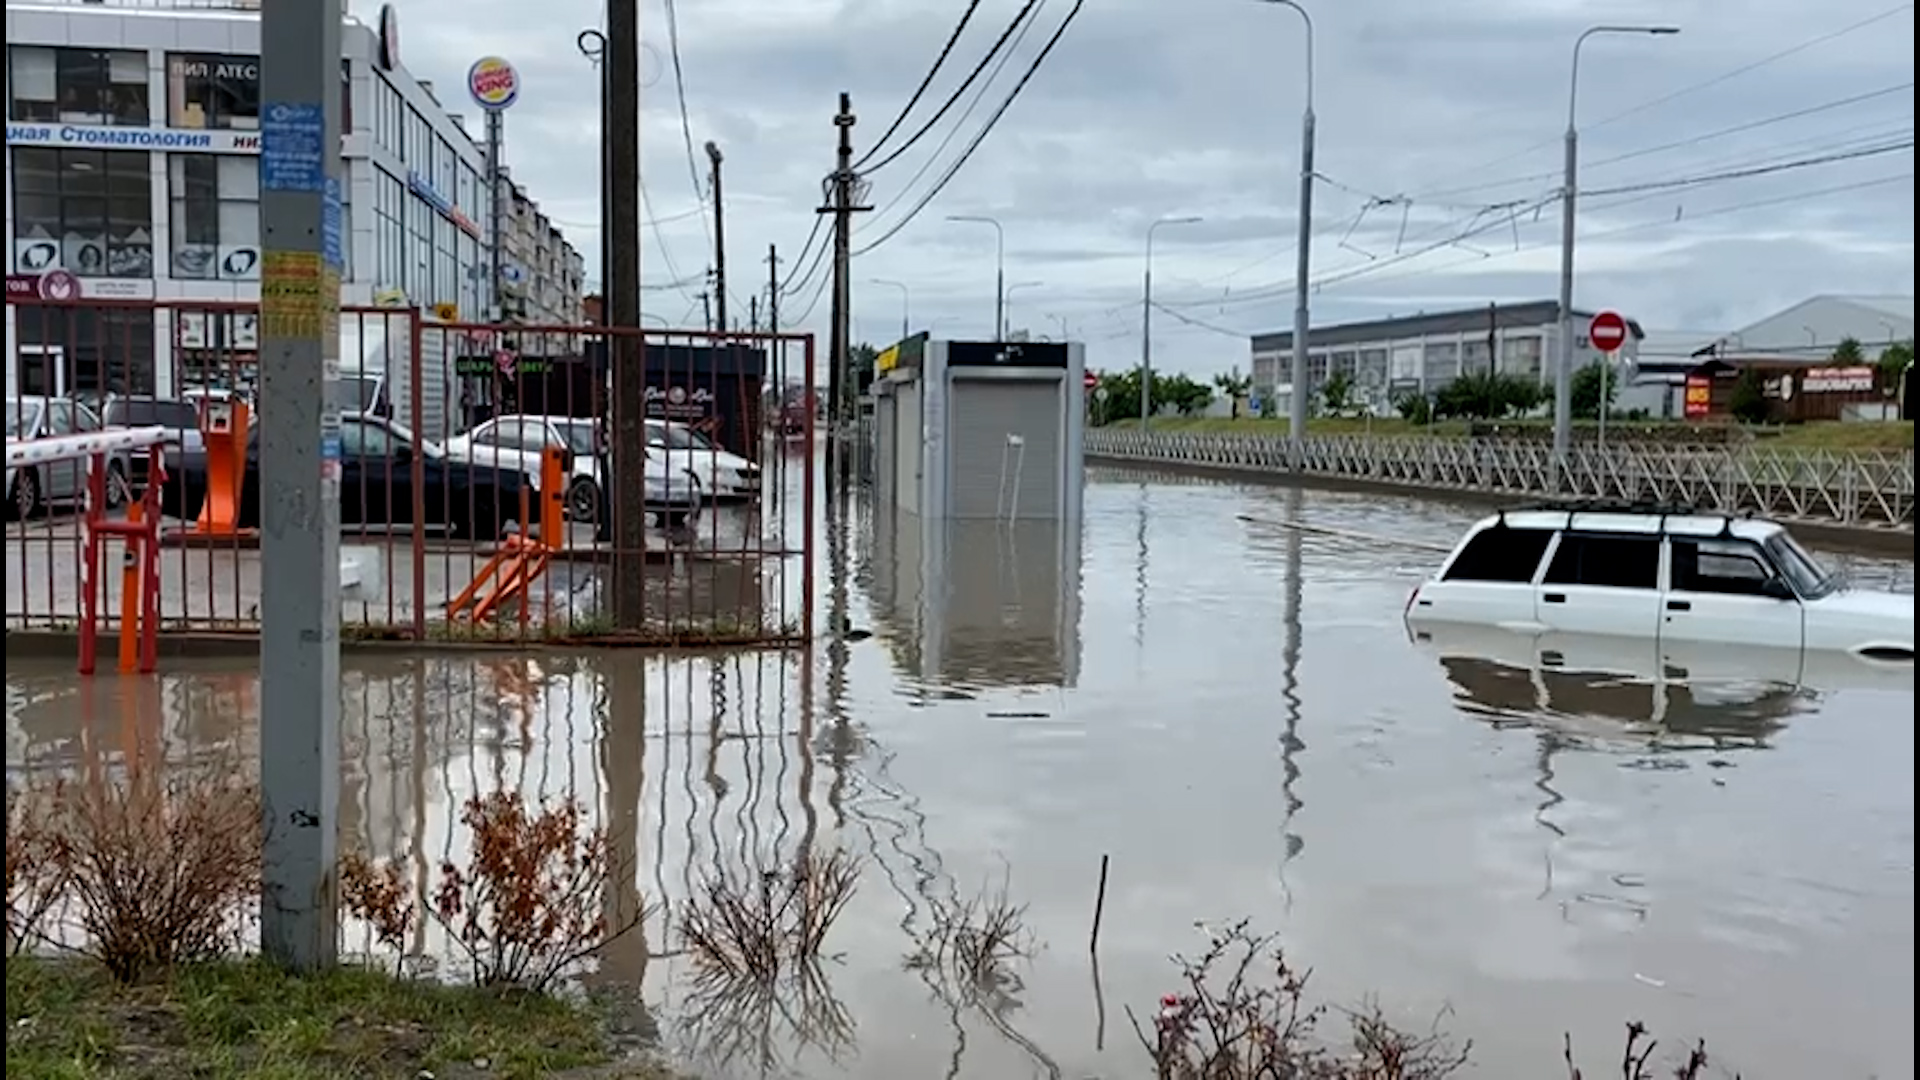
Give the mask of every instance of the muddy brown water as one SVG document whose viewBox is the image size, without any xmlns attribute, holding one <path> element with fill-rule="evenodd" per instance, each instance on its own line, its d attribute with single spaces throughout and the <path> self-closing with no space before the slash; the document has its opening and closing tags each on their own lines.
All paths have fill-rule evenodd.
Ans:
<svg viewBox="0 0 1920 1080">
<path fill-rule="evenodd" d="M 1629 1018 L 1647 1021 L 1668 1046 L 1702 1035 L 1719 1061 L 1761 1077 L 1913 1075 L 1913 680 L 1821 676 L 1826 685 L 1781 684 L 1778 664 L 1691 686 L 1650 671 L 1547 672 L 1467 643 L 1410 641 L 1400 611 L 1434 556 L 1412 547 L 1291 531 L 1238 518 L 1286 518 L 1353 533 L 1448 544 L 1475 511 L 1413 500 L 1263 489 L 1095 472 L 1079 550 L 1042 524 L 964 531 L 940 554 L 884 512 L 857 506 L 847 550 L 846 618 L 872 637 L 800 653 L 644 658 L 619 654 L 350 656 L 343 664 L 345 834 L 421 873 L 466 842 L 452 812 L 469 794 L 507 783 L 544 796 L 571 792 L 613 823 L 648 899 L 667 908 L 608 959 L 608 977 L 640 980 L 669 1044 L 706 1075 L 835 1077 L 1129 1077 L 1150 1073 L 1123 1009 L 1144 1013 L 1175 984 L 1168 954 L 1202 946 L 1198 928 L 1249 916 L 1313 970 L 1314 997 L 1339 1005 L 1373 994 L 1405 1025 L 1442 1024 L 1474 1041 L 1478 1076 L 1556 1076 L 1563 1030 L 1604 1069 Z M 843 847 L 863 859 L 861 888 L 830 939 L 832 1004 L 796 1021 L 737 1019 L 693 993 L 672 920 L 705 876 L 807 845 Z M 8 662 L 8 770 L 13 781 L 69 766 L 103 727 L 158 726 L 181 753 L 255 748 L 258 676 L 241 662 L 173 662 L 155 681 L 75 680 L 67 663 Z M 1024 911 L 1036 948 L 989 1008 L 950 1009 L 904 961 L 943 903 L 1003 886 Z M 1831 553 L 1860 583 L 1912 591 L 1912 564 Z M 1087 944 L 1101 854 L 1111 856 L 1096 995 Z M 721 1035 L 771 1044 L 727 1057 Z"/>
</svg>

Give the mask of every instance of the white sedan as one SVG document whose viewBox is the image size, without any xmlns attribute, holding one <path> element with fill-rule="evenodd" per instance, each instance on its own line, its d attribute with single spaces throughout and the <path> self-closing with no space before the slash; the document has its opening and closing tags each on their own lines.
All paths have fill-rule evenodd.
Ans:
<svg viewBox="0 0 1920 1080">
<path fill-rule="evenodd" d="M 596 445 L 596 423 L 590 419 L 562 416 L 508 415 L 493 418 L 446 442 L 442 448 L 452 461 L 518 470 L 537 491 L 540 480 L 542 454 L 548 447 L 567 450 L 568 473 L 565 503 L 568 516 L 581 522 L 610 517 L 600 459 L 608 448 Z M 648 509 L 678 516 L 697 511 L 702 499 L 702 485 L 698 473 L 650 451 L 643 483 L 643 498 Z"/>
<path fill-rule="evenodd" d="M 705 491 L 715 498 L 747 499 L 758 495 L 761 489 L 761 471 L 758 465 L 717 446 L 702 434 L 685 425 L 671 421 L 650 419 L 646 422 L 648 444 L 651 449 L 661 452 L 676 469 L 690 473 L 699 479 Z"/>
</svg>

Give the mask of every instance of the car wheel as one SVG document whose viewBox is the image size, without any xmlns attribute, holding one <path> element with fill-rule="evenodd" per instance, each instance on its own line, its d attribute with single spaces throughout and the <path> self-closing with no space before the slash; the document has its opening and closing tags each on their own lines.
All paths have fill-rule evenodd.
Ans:
<svg viewBox="0 0 1920 1080">
<path fill-rule="evenodd" d="M 572 482 L 567 493 L 567 515 L 575 521 L 587 522 L 594 520 L 599 511 L 600 493 L 598 486 L 591 478 L 579 477 Z"/>
<path fill-rule="evenodd" d="M 11 511 L 18 520 L 24 521 L 31 517 L 39 508 L 39 496 L 37 478 L 32 470 L 23 468 L 16 473 L 11 496 Z"/>
<path fill-rule="evenodd" d="M 113 510 L 126 506 L 132 499 L 131 485 L 123 468 L 116 464 L 109 464 L 105 484 L 105 493 L 106 509 Z"/>
</svg>

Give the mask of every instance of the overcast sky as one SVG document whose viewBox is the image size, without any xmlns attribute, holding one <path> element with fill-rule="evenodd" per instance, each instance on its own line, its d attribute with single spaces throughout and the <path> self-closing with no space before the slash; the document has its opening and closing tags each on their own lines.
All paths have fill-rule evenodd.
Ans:
<svg viewBox="0 0 1920 1080">
<path fill-rule="evenodd" d="M 1579 106 L 1583 162 L 1576 305 L 1615 308 L 1651 328 L 1727 332 L 1815 293 L 1913 293 L 1913 11 L 1882 0 L 1621 0 L 1612 4 L 1563 0 L 1370 0 L 1365 4 L 1304 0 L 1316 17 L 1318 140 L 1312 275 L 1314 324 L 1556 295 L 1559 174 L 1573 40 L 1594 22 L 1679 25 L 1678 37 L 1595 37 L 1584 48 Z M 1155 298 L 1180 314 L 1154 312 L 1155 367 L 1206 374 L 1246 365 L 1249 332 L 1289 328 L 1306 35 L 1296 12 L 1252 0 L 1087 0 L 1056 48 L 970 159 L 910 223 L 853 263 L 855 337 L 884 345 L 899 335 L 903 295 L 875 277 L 909 285 L 912 328 L 950 337 L 987 337 L 993 322 L 994 230 L 946 217 L 990 214 L 1005 227 L 1010 326 L 1088 341 L 1090 365 L 1111 368 L 1139 362 L 1144 232 L 1160 216 L 1203 215 L 1202 224 L 1162 227 L 1155 245 Z M 732 318 L 766 290 L 768 244 L 793 260 L 813 226 L 821 179 L 832 166 L 836 92 L 853 93 L 856 157 L 891 124 L 961 15 L 965 0 L 680 0 L 677 31 L 691 142 L 704 181 L 706 140 L 724 149 Z M 575 49 L 576 32 L 601 23 L 602 0 L 398 0 L 405 65 L 465 113 L 465 69 L 478 55 L 503 54 L 520 68 L 524 89 L 507 122 L 509 163 L 599 274 L 597 74 Z M 677 325 L 700 325 L 697 293 L 712 250 L 688 162 L 663 0 L 643 0 L 643 173 L 658 230 L 644 234 L 645 309 Z M 961 152 L 1072 8 L 1072 0 L 1036 0 L 1032 30 L 949 141 L 975 90 L 909 151 L 871 174 L 870 212 L 856 222 L 856 250 L 896 226 Z M 881 157 L 929 118 L 1005 29 L 1022 0 L 983 0 L 947 67 Z M 824 337 L 826 308 L 803 271 L 782 308 Z M 1661 189 L 1616 190 L 1782 165 L 1776 172 Z M 353 0 L 355 14 L 371 21 L 378 4 Z"/>
</svg>

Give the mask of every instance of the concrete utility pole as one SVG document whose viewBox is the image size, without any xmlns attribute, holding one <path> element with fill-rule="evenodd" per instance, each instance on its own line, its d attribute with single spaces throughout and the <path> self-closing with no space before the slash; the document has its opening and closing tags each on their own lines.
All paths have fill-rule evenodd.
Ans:
<svg viewBox="0 0 1920 1080">
<path fill-rule="evenodd" d="M 711 288 L 696 295 L 702 304 L 704 325 L 707 330 L 711 331 L 715 329 L 713 313 L 713 297 Z M 709 272 L 709 281 L 712 277 L 711 271 Z"/>
<path fill-rule="evenodd" d="M 749 297 L 749 322 L 748 333 L 753 334 L 759 333 L 759 298 L 757 294 Z"/>
<path fill-rule="evenodd" d="M 868 208 L 855 206 L 852 130 L 856 118 L 851 109 L 850 93 L 840 92 L 835 123 L 838 133 L 836 167 L 832 182 L 834 200 L 828 212 L 834 213 L 832 304 L 830 339 L 828 472 L 830 485 L 843 486 L 847 462 L 840 443 L 846 414 L 845 392 L 850 380 L 851 297 L 850 290 L 852 213 Z"/>
<path fill-rule="evenodd" d="M 881 278 L 872 278 L 871 283 L 895 288 L 900 291 L 902 298 L 902 304 L 900 341 L 905 341 L 910 335 L 910 287 L 905 283 L 897 280 Z"/>
<path fill-rule="evenodd" d="M 724 208 L 722 178 L 723 154 L 715 142 L 709 140 L 704 146 L 711 163 L 711 185 L 714 210 L 714 288 L 717 319 L 714 329 L 725 334 L 728 330 L 726 271 L 726 251 L 724 227 Z"/>
<path fill-rule="evenodd" d="M 1146 234 L 1143 287 L 1142 355 L 1139 406 L 1142 429 L 1146 430 L 1152 414 L 1151 390 L 1152 372 L 1151 344 L 1152 280 L 1153 244 L 1155 231 L 1165 225 L 1195 224 L 1203 220 L 1197 216 L 1161 218 L 1150 224 Z"/>
<path fill-rule="evenodd" d="M 778 268 L 781 261 L 777 254 L 777 245 L 769 243 L 767 260 L 769 268 L 768 289 L 768 332 L 775 334 L 779 333 L 778 305 L 780 290 L 778 275 Z"/>
<path fill-rule="evenodd" d="M 1553 452 L 1558 475 L 1565 479 L 1571 438 L 1571 389 L 1575 335 L 1573 324 L 1573 291 L 1577 180 L 1578 139 L 1576 123 L 1576 107 L 1581 49 L 1590 37 L 1625 34 L 1664 36 L 1680 33 L 1678 28 L 1669 26 L 1599 25 L 1588 28 L 1577 37 L 1573 47 L 1568 96 L 1568 120 L 1564 138 L 1564 167 L 1562 198 L 1561 259 L 1558 304 L 1558 346 L 1555 364 L 1554 427 Z"/>
<path fill-rule="evenodd" d="M 1305 25 L 1305 69 L 1306 93 L 1303 111 L 1297 220 L 1295 303 L 1292 343 L 1289 439 L 1293 466 L 1296 470 L 1304 465 L 1303 442 L 1307 431 L 1310 390 L 1307 378 L 1310 328 L 1309 300 L 1311 263 L 1312 207 L 1316 122 L 1314 104 L 1314 24 L 1308 11 L 1295 0 L 1269 0 L 1299 13 Z"/>
<path fill-rule="evenodd" d="M 1006 300 L 1004 228 L 996 218 L 982 215 L 949 215 L 947 220 L 953 222 L 965 222 L 991 225 L 996 232 L 996 264 L 994 336 L 996 342 L 1003 341 L 1006 335 L 1005 318 L 1005 304 Z"/>
<path fill-rule="evenodd" d="M 339 376 L 339 293 L 346 239 L 341 194 L 339 58 L 342 38 L 343 0 L 266 0 L 262 7 L 260 226 L 263 241 L 260 408 L 272 421 L 260 431 L 262 605 L 260 755 L 264 847 L 260 914 L 262 953 L 282 966 L 309 973 L 335 964 L 338 945 L 337 847 L 340 770 L 339 691 L 339 495 L 341 427 L 335 391 Z"/>
<path fill-rule="evenodd" d="M 607 274 L 607 318 L 613 381 L 613 473 L 617 492 L 637 492 L 646 467 L 645 409 L 647 379 L 645 352 L 639 332 L 642 322 L 639 192 L 640 170 L 639 20 L 636 0 L 610 0 L 607 10 L 606 80 L 607 114 L 603 130 L 609 153 L 610 204 L 606 209 L 612 258 Z M 646 510 L 640 497 L 615 498 L 615 552 L 613 563 L 613 613 L 616 629 L 636 632 L 645 625 Z"/>
</svg>

